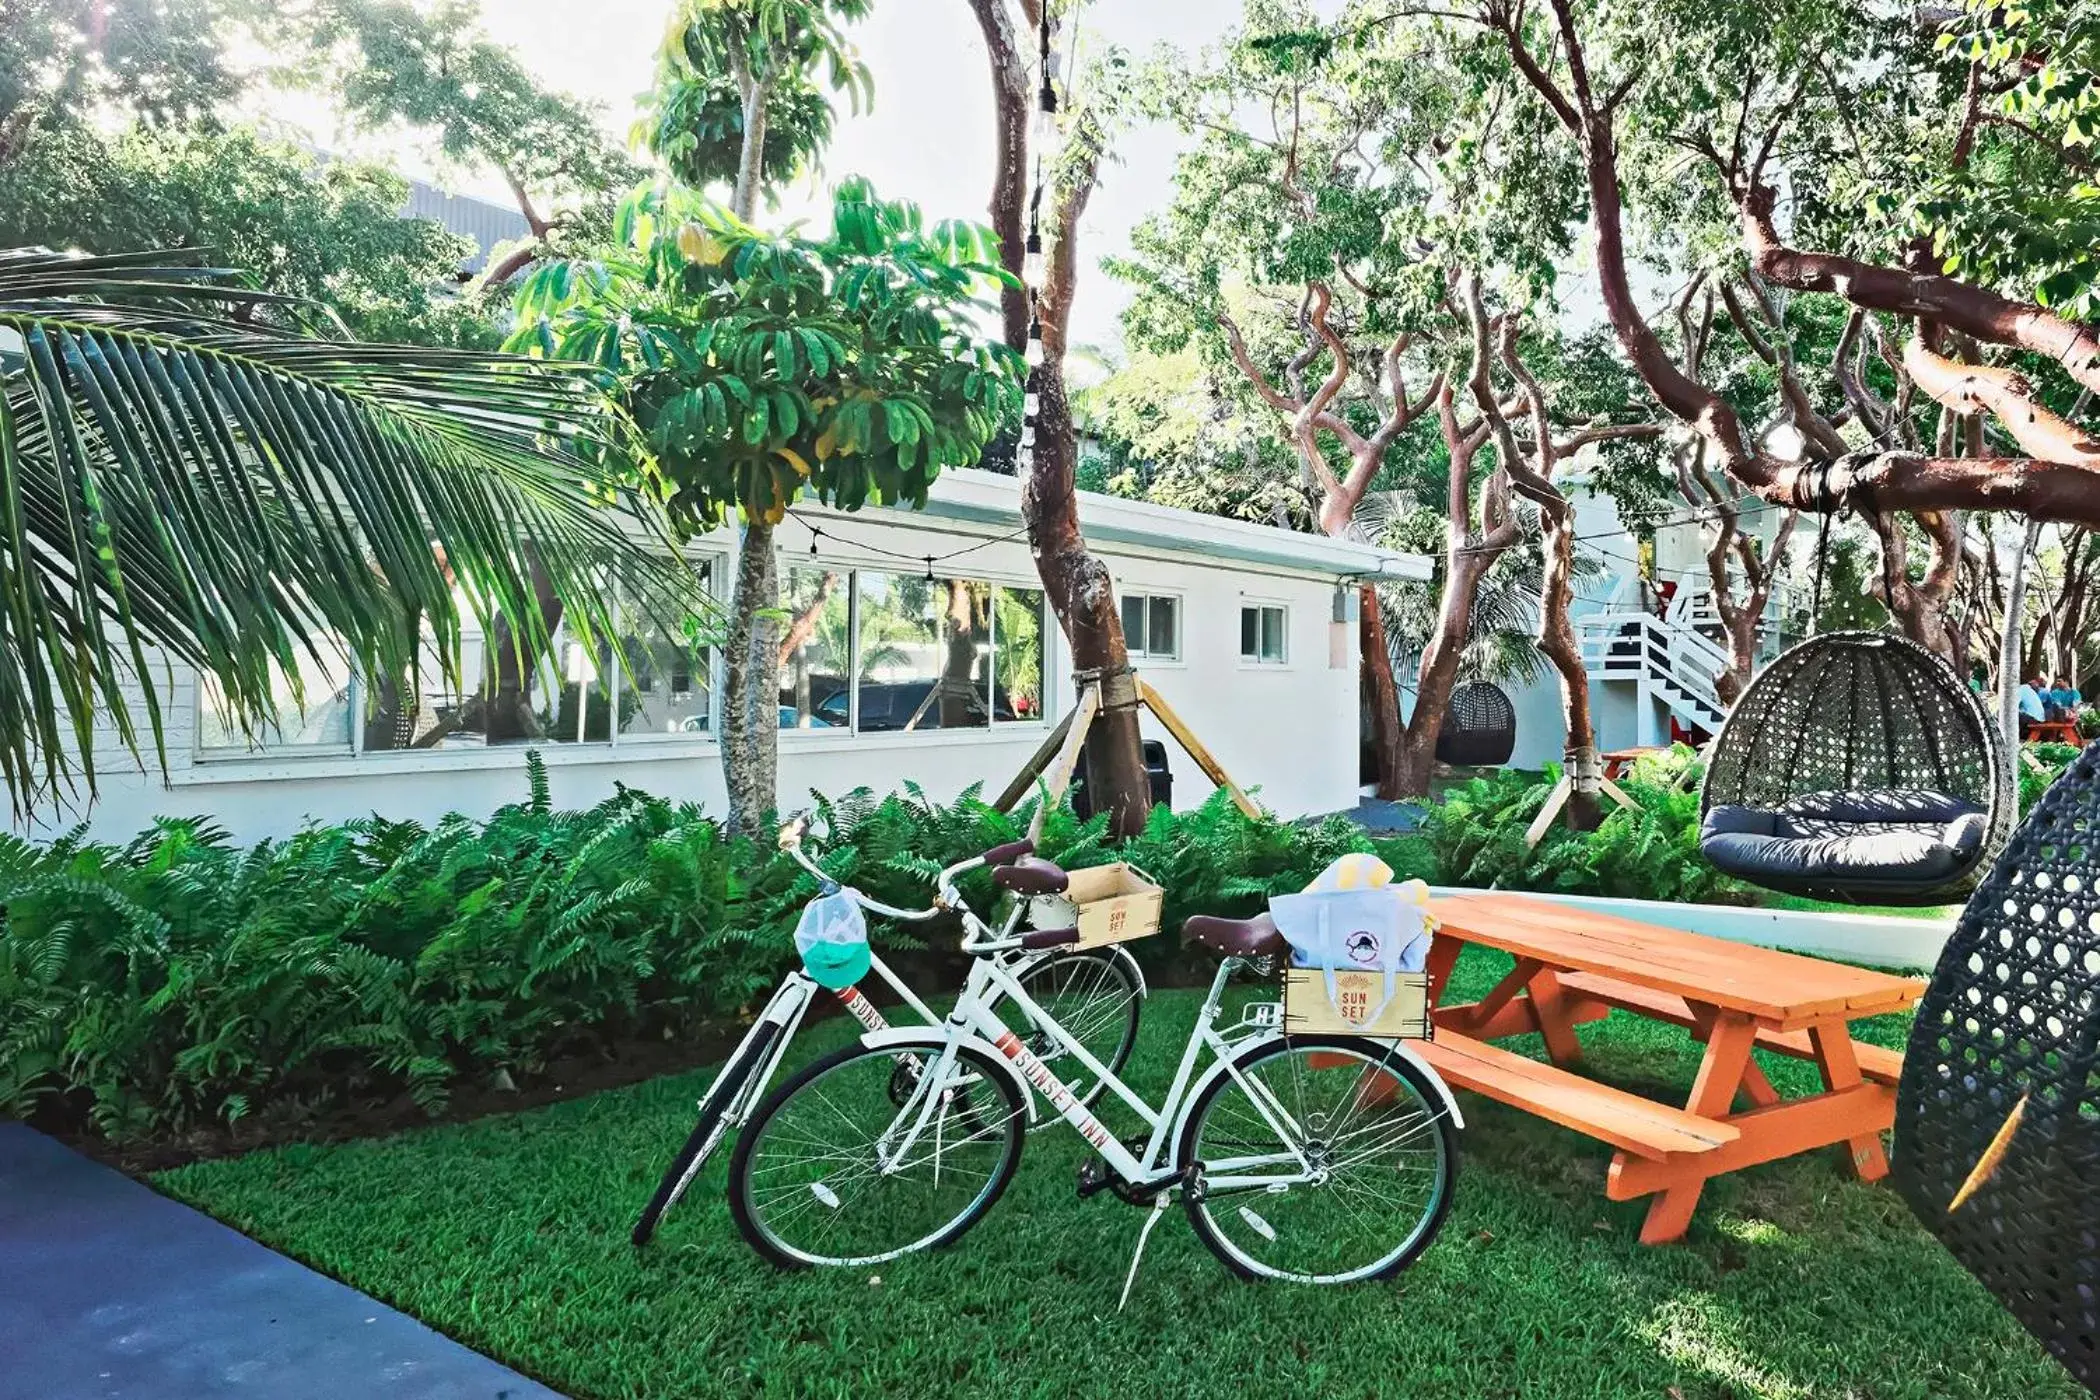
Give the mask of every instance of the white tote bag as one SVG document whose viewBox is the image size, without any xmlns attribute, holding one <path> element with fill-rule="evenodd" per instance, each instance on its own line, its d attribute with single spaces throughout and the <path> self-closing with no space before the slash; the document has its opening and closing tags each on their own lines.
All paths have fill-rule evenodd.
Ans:
<svg viewBox="0 0 2100 1400">
<path fill-rule="evenodd" d="M 1270 914 L 1291 947 L 1291 966 L 1323 970 L 1329 997 L 1337 1015 L 1357 1027 L 1375 1023 L 1396 995 L 1398 974 L 1424 970 L 1433 930 L 1426 905 L 1428 889 L 1419 881 L 1354 888 L 1321 888 L 1316 880 L 1314 888 L 1303 894 L 1275 896 L 1270 899 Z M 1383 973 L 1384 998 L 1364 1016 L 1351 1018 L 1341 1008 L 1336 973 L 1343 972 Z"/>
</svg>

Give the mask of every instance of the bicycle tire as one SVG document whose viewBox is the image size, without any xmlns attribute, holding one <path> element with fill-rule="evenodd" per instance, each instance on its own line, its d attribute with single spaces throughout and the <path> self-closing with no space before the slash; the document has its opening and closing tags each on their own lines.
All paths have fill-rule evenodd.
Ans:
<svg viewBox="0 0 2100 1400">
<path fill-rule="evenodd" d="M 1081 965 L 1099 965 L 1104 984 L 1111 983 L 1127 992 L 1118 1015 L 1124 1028 L 1110 1056 L 1098 1056 L 1112 1073 L 1120 1076 L 1134 1050 L 1138 1037 L 1145 994 L 1144 979 L 1134 960 L 1122 948 L 1114 946 L 1052 955 L 1030 966 L 1016 978 L 1034 998 L 1033 979 L 1056 976 Z M 1091 1106 L 1106 1092 L 1106 1081 L 1096 1079 L 1083 1093 L 1074 1093 L 1080 1103 Z M 1023 1043 L 1055 1070 L 1055 1049 L 1028 1036 Z M 1056 1114 L 1045 1112 L 1033 1126 L 1039 1131 L 1064 1121 Z M 1082 1077 L 1090 1077 L 1083 1066 L 1078 1066 Z M 1083 1045 L 1087 1037 L 1078 1035 Z"/>
<path fill-rule="evenodd" d="M 780 1022 L 768 1020 L 756 1027 L 702 1098 L 697 1123 L 674 1159 L 630 1235 L 635 1247 L 645 1246 L 652 1237 L 662 1216 L 674 1205 L 701 1170 L 723 1136 L 727 1111 L 741 1096 L 746 1082 L 766 1061 L 781 1030 Z"/>
<path fill-rule="evenodd" d="M 1359 1036 L 1285 1036 L 1264 1042 L 1234 1057 L 1233 1062 L 1243 1073 L 1276 1056 L 1321 1053 L 1357 1057 L 1406 1085 L 1426 1113 L 1425 1124 L 1434 1124 L 1435 1178 L 1433 1194 L 1424 1211 L 1393 1252 L 1376 1256 L 1367 1263 L 1324 1276 L 1263 1265 L 1222 1233 L 1211 1207 L 1215 1201 L 1233 1197 L 1184 1196 L 1184 1207 L 1199 1238 L 1231 1270 L 1245 1279 L 1275 1279 L 1317 1284 L 1383 1280 L 1393 1277 L 1413 1262 L 1439 1234 L 1455 1197 L 1459 1172 L 1457 1133 L 1441 1093 L 1414 1061 L 1393 1053 L 1391 1045 Z M 1197 1161 L 1207 1117 L 1227 1093 L 1245 1093 L 1231 1073 L 1215 1077 L 1189 1106 L 1178 1143 L 1178 1162 Z M 1257 1216 L 1247 1222 L 1259 1233 L 1275 1231 Z M 1301 1106 L 1293 1118 L 1306 1118 Z"/>
<path fill-rule="evenodd" d="M 851 1258 L 822 1257 L 796 1249 L 774 1236 L 754 1209 L 753 1160 L 767 1142 L 773 1121 L 799 1096 L 858 1060 L 880 1061 L 880 1073 L 869 1078 L 868 1097 L 882 1099 L 877 1115 L 895 1112 L 886 1094 L 889 1074 L 899 1053 L 938 1057 L 946 1042 L 931 1032 L 922 1039 L 872 1048 L 857 1043 L 817 1060 L 774 1089 L 740 1133 L 730 1169 L 729 1196 L 732 1216 L 748 1244 L 765 1260 L 786 1271 L 818 1266 L 867 1267 L 901 1255 L 942 1248 L 954 1243 L 995 1205 L 1016 1173 L 1027 1130 L 1027 1097 L 1010 1070 L 980 1046 L 962 1045 L 957 1048 L 957 1060 L 969 1066 L 980 1083 L 991 1086 L 1005 1107 L 1004 1141 L 995 1164 L 976 1194 L 950 1219 L 911 1241 Z M 966 1101 L 956 1116 L 983 1123 L 977 1105 Z M 832 1210 L 840 1208 L 836 1195 L 827 1191 L 818 1195 Z M 834 1102 L 825 1098 L 827 1120 L 840 1114 Z M 865 1170 L 855 1180 L 868 1180 Z"/>
</svg>

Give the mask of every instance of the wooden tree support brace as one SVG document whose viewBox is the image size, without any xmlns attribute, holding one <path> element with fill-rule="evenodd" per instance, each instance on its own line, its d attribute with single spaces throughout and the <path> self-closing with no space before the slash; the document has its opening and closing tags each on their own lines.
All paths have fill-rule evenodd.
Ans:
<svg viewBox="0 0 2100 1400">
<path fill-rule="evenodd" d="M 1526 830 L 1524 843 L 1527 850 L 1534 849 L 1562 812 L 1574 791 L 1574 779 L 1564 773 L 1552 791 L 1540 812 Z M 1621 806 L 1629 810 L 1639 811 L 1638 804 L 1612 780 L 1599 778 L 1600 790 Z"/>
<path fill-rule="evenodd" d="M 1077 706 L 1054 726 L 1021 770 L 992 804 L 995 811 L 1010 812 L 1039 780 L 1046 783 L 1045 801 L 1030 825 L 1030 839 L 1039 837 L 1048 808 L 1061 800 L 1068 789 L 1092 723 L 1104 707 L 1104 679 L 1085 683 Z M 1127 673 L 1117 679 L 1134 687 L 1134 703 L 1149 710 L 1211 781 L 1226 791 L 1242 813 L 1251 818 L 1260 816 L 1260 809 L 1152 686 Z"/>
<path fill-rule="evenodd" d="M 1031 841 L 1039 840 L 1050 808 L 1062 800 L 1068 788 L 1093 721 L 1101 706 L 1101 691 L 1097 683 L 1083 690 L 1077 709 L 1073 710 L 1063 742 L 1046 776 L 1046 793 L 1031 822 L 1028 835 Z"/>
<path fill-rule="evenodd" d="M 1011 811 L 1026 795 L 1057 753 L 1061 750 L 1078 712 L 1076 708 L 1064 715 L 1051 730 L 1017 775 L 992 805 L 995 810 L 1003 813 Z"/>
<path fill-rule="evenodd" d="M 1137 682 L 1140 700 L 1177 741 L 1208 778 L 1217 786 L 1226 790 L 1239 810 L 1250 818 L 1260 817 L 1259 809 L 1158 693 L 1141 678 Z"/>
</svg>

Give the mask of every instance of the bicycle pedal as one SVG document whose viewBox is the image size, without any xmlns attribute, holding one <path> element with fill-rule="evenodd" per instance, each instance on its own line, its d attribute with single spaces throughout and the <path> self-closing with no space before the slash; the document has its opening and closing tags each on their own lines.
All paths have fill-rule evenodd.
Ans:
<svg viewBox="0 0 2100 1400">
<path fill-rule="evenodd" d="M 1112 1185 L 1113 1175 L 1103 1159 L 1096 1157 L 1084 1161 L 1079 1167 L 1077 1183 L 1077 1194 L 1080 1199 L 1088 1199 Z"/>
</svg>

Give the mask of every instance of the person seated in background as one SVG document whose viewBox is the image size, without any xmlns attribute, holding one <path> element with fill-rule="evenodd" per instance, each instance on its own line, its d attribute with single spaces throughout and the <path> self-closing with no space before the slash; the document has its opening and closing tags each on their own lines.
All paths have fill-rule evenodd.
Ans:
<svg viewBox="0 0 2100 1400">
<path fill-rule="evenodd" d="M 2046 721 L 2049 717 L 2046 703 L 2043 698 L 2041 681 L 2038 676 L 2023 680 L 2017 692 L 2020 731 L 2023 738 L 2030 736 L 2036 726 Z"/>
<path fill-rule="evenodd" d="M 2052 718 L 2070 718 L 2074 716 L 2082 701 L 2081 693 L 2069 677 L 2059 675 L 2051 688 L 2043 697 Z"/>
</svg>

